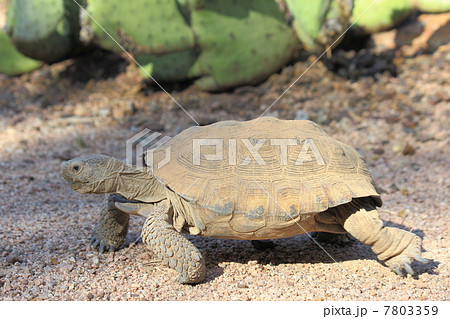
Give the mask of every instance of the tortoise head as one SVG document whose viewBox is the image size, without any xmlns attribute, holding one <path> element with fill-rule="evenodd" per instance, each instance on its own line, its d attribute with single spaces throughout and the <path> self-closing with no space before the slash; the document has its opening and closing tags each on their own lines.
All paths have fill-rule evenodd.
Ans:
<svg viewBox="0 0 450 319">
<path fill-rule="evenodd" d="M 61 164 L 61 174 L 71 188 L 76 191 L 83 194 L 87 193 L 98 194 L 117 193 L 128 199 L 146 202 L 157 202 L 165 198 L 166 194 L 165 186 L 146 170 L 142 170 L 109 156 L 96 154 L 90 156 L 72 159 Z"/>
<path fill-rule="evenodd" d="M 116 187 L 115 178 L 123 169 L 125 164 L 121 161 L 109 156 L 97 154 L 73 159 L 61 164 L 60 169 L 63 177 L 72 189 L 82 194 L 87 193 L 102 194 L 114 192 Z"/>
</svg>

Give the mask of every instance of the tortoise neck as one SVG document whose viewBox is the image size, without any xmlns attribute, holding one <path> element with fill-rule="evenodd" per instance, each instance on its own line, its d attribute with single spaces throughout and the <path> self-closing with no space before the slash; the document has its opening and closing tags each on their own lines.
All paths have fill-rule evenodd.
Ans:
<svg viewBox="0 0 450 319">
<path fill-rule="evenodd" d="M 166 187 L 151 174 L 151 172 L 145 169 L 138 169 L 119 160 L 109 162 L 105 168 L 107 172 L 112 172 L 106 176 L 102 183 L 106 193 L 117 193 L 131 200 L 136 200 L 144 202 L 156 202 L 166 198 Z"/>
</svg>

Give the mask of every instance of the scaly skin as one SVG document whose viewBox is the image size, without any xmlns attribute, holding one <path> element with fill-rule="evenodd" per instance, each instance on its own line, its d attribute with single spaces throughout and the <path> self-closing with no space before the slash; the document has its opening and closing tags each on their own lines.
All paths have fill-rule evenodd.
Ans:
<svg viewBox="0 0 450 319">
<path fill-rule="evenodd" d="M 412 275 L 414 273 L 410 265 L 414 260 L 424 263 L 428 261 L 421 256 L 421 239 L 413 233 L 396 228 L 388 227 L 384 227 L 383 222 L 380 218 L 377 211 L 369 199 L 355 199 L 349 204 L 336 207 L 337 214 L 342 219 L 344 228 L 353 236 L 364 244 L 370 246 L 379 259 L 384 262 L 389 268 L 399 275 L 403 275 L 403 270 Z"/>
<path fill-rule="evenodd" d="M 175 270 L 179 273 L 178 282 L 182 284 L 193 284 L 201 282 L 205 278 L 206 270 L 204 259 L 199 250 L 188 240 L 175 230 L 175 228 L 165 220 L 167 213 L 167 207 L 165 213 L 157 210 L 153 210 L 150 208 L 143 208 L 142 215 L 150 214 L 143 227 L 142 232 L 143 242 L 147 244 L 159 260 L 160 258 L 164 264 Z"/>
<path fill-rule="evenodd" d="M 107 194 L 102 205 L 101 215 L 91 238 L 91 247 L 102 253 L 105 252 L 112 252 L 118 250 L 127 235 L 130 215 L 119 210 L 114 204 L 114 195 Z"/>
</svg>

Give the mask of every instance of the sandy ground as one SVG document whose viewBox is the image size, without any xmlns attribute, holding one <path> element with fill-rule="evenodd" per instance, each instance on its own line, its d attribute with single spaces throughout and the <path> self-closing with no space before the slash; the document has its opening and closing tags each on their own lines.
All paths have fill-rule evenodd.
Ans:
<svg viewBox="0 0 450 319">
<path fill-rule="evenodd" d="M 154 260 L 152 254 L 139 239 L 143 219 L 134 218 L 124 248 L 114 254 L 101 254 L 88 248 L 90 235 L 99 215 L 100 195 L 83 196 L 69 189 L 59 175 L 59 164 L 69 158 L 92 153 L 105 153 L 121 158 L 125 157 L 125 141 L 143 128 L 150 128 L 172 136 L 195 123 L 163 92 L 154 85 L 139 78 L 136 68 L 119 57 L 100 51 L 92 55 L 47 66 L 30 74 L 12 78 L 0 76 L 0 299 L 5 300 L 450 300 L 449 210 L 450 162 L 449 156 L 450 78 L 450 45 L 433 48 L 421 46 L 414 48 L 409 41 L 393 51 L 386 51 L 393 36 L 388 32 L 374 37 L 381 43 L 372 49 L 360 51 L 338 51 L 325 63 L 319 62 L 271 108 L 268 114 L 284 119 L 309 118 L 317 122 L 332 136 L 357 148 L 365 158 L 384 201 L 380 214 L 387 224 L 412 231 L 423 239 L 423 256 L 431 261 L 426 265 L 412 264 L 417 275 L 402 278 L 396 275 L 379 262 L 369 248 L 357 242 L 344 246 L 323 243 L 323 248 L 333 257 L 334 261 L 306 235 L 275 241 L 275 249 L 256 251 L 249 242 L 195 237 L 189 237 L 205 256 L 208 274 L 204 283 L 193 286 L 177 284 L 175 272 Z M 239 88 L 230 92 L 211 94 L 198 91 L 187 83 L 165 85 L 171 95 L 202 125 L 226 119 L 244 120 L 258 117 L 316 58 L 311 56 L 305 61 L 294 62 L 258 86 Z"/>
</svg>

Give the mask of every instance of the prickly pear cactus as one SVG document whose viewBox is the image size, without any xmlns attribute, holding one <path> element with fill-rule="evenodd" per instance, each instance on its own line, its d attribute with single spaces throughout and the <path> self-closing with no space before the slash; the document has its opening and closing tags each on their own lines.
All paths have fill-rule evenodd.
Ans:
<svg viewBox="0 0 450 319">
<path fill-rule="evenodd" d="M 307 3 L 295 0 L 285 0 L 290 12 L 294 19 L 292 24 L 297 35 L 306 50 L 311 51 L 319 51 L 329 46 L 338 39 L 343 32 L 348 27 L 353 8 L 353 0 L 312 0 Z"/>
<path fill-rule="evenodd" d="M 76 53 L 79 47 L 78 35 L 80 27 L 78 18 L 79 14 L 79 7 L 73 0 L 12 0 L 8 6 L 7 19 L 7 31 L 12 41 L 18 50 L 25 55 L 31 58 L 47 62 L 54 62 L 65 58 L 70 54 Z"/>
<path fill-rule="evenodd" d="M 156 55 L 157 54 L 139 54 L 134 57 L 145 71 L 140 70 L 143 76 L 147 76 L 150 75 L 157 80 L 165 82 L 180 81 L 196 77 L 196 74 L 191 70 L 198 57 L 198 54 L 196 50 L 192 49 L 178 52 Z"/>
<path fill-rule="evenodd" d="M 136 54 L 164 54 L 178 52 L 190 49 L 194 47 L 194 35 L 192 31 L 181 13 L 175 0 L 143 0 L 130 2 L 126 2 L 118 0 L 88 0 L 87 10 L 106 31 L 115 39 L 119 42 L 129 51 Z M 103 30 L 98 24 L 92 21 L 83 21 L 84 27 L 92 29 L 94 43 L 98 44 L 102 47 L 113 51 L 120 52 L 121 50 L 117 45 Z"/>
<path fill-rule="evenodd" d="M 405 18 L 413 11 L 412 0 L 398 0 L 394 1 L 390 0 L 380 0 L 373 5 L 370 9 L 368 9 L 374 1 L 372 0 L 358 0 L 355 2 L 355 6 L 352 19 L 356 22 L 354 27 L 368 33 L 374 32 L 386 29 L 391 27 Z"/>
<path fill-rule="evenodd" d="M 143 0 L 134 2 L 133 5 L 116 0 L 89 0 L 87 10 L 105 30 L 113 36 L 127 51 L 131 52 L 144 69 L 157 80 L 168 81 L 197 78 L 196 84 L 203 89 L 212 90 L 223 89 L 243 83 L 249 84 L 261 80 L 277 70 L 291 58 L 297 42 L 292 31 L 285 22 L 282 14 L 273 0 L 245 1 L 215 0 L 201 1 L 187 0 L 178 2 L 174 0 Z M 94 43 L 104 48 L 119 52 L 121 48 L 93 21 L 85 21 L 82 28 L 90 28 Z"/>
<path fill-rule="evenodd" d="M 247 0 L 243 1 L 227 0 L 137 0 L 129 3 L 118 0 L 88 0 L 87 10 L 126 50 L 132 54 L 145 71 L 159 81 L 173 81 L 189 79 L 196 79 L 195 85 L 207 90 L 219 90 L 243 84 L 251 84 L 262 80 L 277 70 L 291 58 L 296 48 L 301 47 L 309 51 L 321 51 L 337 40 L 350 23 L 369 7 L 373 0 L 315 0 L 307 1 L 285 0 Z M 361 30 L 375 31 L 391 26 L 409 14 L 416 3 L 433 1 L 434 5 L 441 0 L 379 0 L 357 23 Z M 93 21 L 86 19 L 83 23 L 83 28 L 94 43 L 106 49 L 121 52 L 121 48 Z M 286 8 L 284 15 L 281 8 Z"/>
<path fill-rule="evenodd" d="M 450 0 L 380 0 L 373 5 L 364 15 L 362 15 L 371 5 L 374 1 L 372 0 L 356 0 L 352 16 L 352 21 L 356 21 L 355 27 L 359 32 L 371 33 L 391 28 L 406 18 L 412 11 L 416 9 L 429 12 L 444 12 L 450 10 Z"/>
<path fill-rule="evenodd" d="M 144 75 L 149 74 L 159 81 L 174 81 L 188 79 L 191 67 L 197 58 L 198 54 L 195 49 L 195 40 L 193 32 L 179 8 L 176 0 L 142 0 L 129 3 L 117 0 L 88 0 L 87 11 L 98 23 L 85 16 L 82 22 L 83 28 L 81 33 L 90 34 L 92 42 L 106 49 L 119 53 L 123 50 L 105 33 L 104 29 L 129 52 L 133 54 L 138 63 L 145 69 Z M 187 2 L 185 8 L 189 10 Z"/>
<path fill-rule="evenodd" d="M 320 52 L 332 44 L 352 22 L 356 22 L 355 27 L 363 32 L 373 32 L 392 27 L 407 16 L 414 9 L 437 12 L 450 10 L 450 0 L 380 0 L 367 10 L 374 0 L 313 0 L 307 1 L 283 0 L 136 0 L 127 2 L 119 0 L 76 0 L 87 8 L 88 15 L 72 0 L 11 0 L 7 19 L 8 33 L 17 49 L 27 56 L 47 62 L 54 62 L 78 53 L 84 46 L 92 43 L 108 50 L 121 53 L 120 45 L 131 54 L 142 67 L 144 75 L 150 75 L 159 81 L 172 81 L 195 79 L 198 87 L 208 90 L 219 90 L 243 84 L 252 84 L 264 79 L 287 63 L 298 48 Z"/>
<path fill-rule="evenodd" d="M 416 4 L 416 8 L 422 11 L 429 12 L 435 12 L 435 13 L 439 12 L 443 12 L 450 11 L 450 0 L 417 0 L 415 2 Z"/>
<path fill-rule="evenodd" d="M 18 75 L 24 73 L 30 72 L 38 68 L 42 65 L 42 62 L 31 59 L 23 55 L 14 47 L 9 38 L 6 34 L 0 31 L 0 73 L 8 75 Z"/>
<path fill-rule="evenodd" d="M 254 0 L 244 1 L 222 0 L 211 0 L 203 2 L 200 8 L 192 9 L 191 23 L 198 42 L 197 46 L 200 50 L 200 54 L 192 70 L 194 74 L 202 76 L 196 81 L 196 85 L 203 89 L 210 90 L 222 89 L 242 84 L 251 84 L 260 81 L 276 71 L 291 58 L 298 42 L 293 32 L 285 22 L 282 14 L 275 3 L 270 0 Z"/>
</svg>

